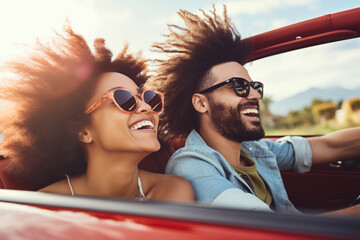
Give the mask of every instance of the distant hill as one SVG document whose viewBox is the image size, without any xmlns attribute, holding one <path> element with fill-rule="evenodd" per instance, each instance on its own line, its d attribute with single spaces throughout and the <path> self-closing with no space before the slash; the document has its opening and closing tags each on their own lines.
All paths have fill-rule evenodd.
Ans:
<svg viewBox="0 0 360 240">
<path fill-rule="evenodd" d="M 310 106 L 313 99 L 316 98 L 324 100 L 330 100 L 337 104 L 341 100 L 345 100 L 352 97 L 360 97 L 360 87 L 355 88 L 351 90 L 339 87 L 330 87 L 328 88 L 311 88 L 305 91 L 279 101 L 272 102 L 270 105 L 270 110 L 272 114 L 281 115 L 285 116 L 291 110 L 301 110 L 305 106 Z"/>
</svg>

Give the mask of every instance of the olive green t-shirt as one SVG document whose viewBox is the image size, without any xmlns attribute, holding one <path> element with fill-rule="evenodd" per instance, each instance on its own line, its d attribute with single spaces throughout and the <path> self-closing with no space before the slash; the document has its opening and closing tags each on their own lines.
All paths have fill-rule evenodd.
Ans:
<svg viewBox="0 0 360 240">
<path fill-rule="evenodd" d="M 235 171 L 252 187 L 254 192 L 256 196 L 268 205 L 271 206 L 272 200 L 272 196 L 270 191 L 268 187 L 258 173 L 256 168 L 256 164 L 250 156 L 246 154 L 242 149 L 241 151 L 241 160 L 245 161 L 247 165 L 243 166 L 232 166 Z"/>
</svg>

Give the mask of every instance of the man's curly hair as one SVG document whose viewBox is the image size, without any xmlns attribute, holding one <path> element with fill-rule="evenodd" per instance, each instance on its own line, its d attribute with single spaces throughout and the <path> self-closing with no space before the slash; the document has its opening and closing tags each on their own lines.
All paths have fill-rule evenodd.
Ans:
<svg viewBox="0 0 360 240">
<path fill-rule="evenodd" d="M 37 190 L 63 178 L 66 174 L 77 175 L 86 172 L 86 157 L 78 137 L 78 133 L 89 120 L 89 116 L 84 113 L 87 102 L 93 94 L 100 74 L 107 72 L 119 72 L 133 79 L 137 85 L 141 87 L 147 79 L 146 61 L 127 52 L 127 46 L 112 60 L 112 52 L 106 48 L 104 39 L 96 39 L 94 43 L 95 53 L 92 53 L 87 43 L 82 36 L 75 33 L 69 25 L 65 24 L 63 34 L 56 33 L 55 37 L 51 42 L 44 44 L 38 41 L 30 54 L 21 59 L 16 59 L 2 66 L 2 70 L 12 73 L 5 78 L 0 90 L 0 100 L 7 101 L 7 107 L 0 111 L 0 132 L 4 135 L 0 148 L 0 154 L 11 159 L 4 173 L 15 184 L 29 190 Z"/>
<path fill-rule="evenodd" d="M 227 15 L 226 6 L 224 6 L 223 19 L 216 14 L 215 6 L 207 14 L 201 9 L 202 17 L 181 9 L 178 13 L 185 23 L 185 28 L 174 25 L 167 25 L 170 33 L 166 36 L 166 41 L 162 43 L 154 43 L 152 47 L 156 51 L 167 54 L 167 58 L 160 60 L 155 60 L 156 67 L 154 75 L 146 85 L 149 87 L 156 88 L 165 93 L 165 105 L 164 112 L 161 116 L 160 131 L 163 133 L 162 138 L 170 141 L 178 137 L 186 137 L 192 129 L 198 129 L 198 121 L 197 114 L 192 105 L 192 95 L 200 90 L 209 86 L 213 83 L 214 79 L 209 70 L 214 66 L 221 63 L 234 61 L 241 64 L 245 64 L 251 50 L 249 45 L 242 42 L 239 34 Z"/>
</svg>

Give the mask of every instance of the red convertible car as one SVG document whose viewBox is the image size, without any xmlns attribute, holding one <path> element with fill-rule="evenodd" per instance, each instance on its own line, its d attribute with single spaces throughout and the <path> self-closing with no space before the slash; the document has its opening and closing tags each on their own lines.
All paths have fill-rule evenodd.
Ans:
<svg viewBox="0 0 360 240">
<path fill-rule="evenodd" d="M 230 208 L 213 207 L 199 204 L 183 204 L 155 201 L 147 201 L 143 202 L 112 198 L 86 197 L 80 196 L 75 198 L 67 195 L 41 193 L 30 191 L 9 181 L 1 171 L 10 159 L 0 158 L 0 219 L 0 239 L 129 239 L 244 239 L 360 239 L 360 217 L 341 217 L 318 215 L 322 212 L 346 207 L 358 203 L 357 199 L 360 192 L 360 157 L 354 160 L 351 166 L 342 164 L 340 160 L 331 166 L 315 166 L 309 173 L 303 174 L 283 172 L 283 178 L 289 197 L 297 208 L 307 213 L 301 215 L 257 212 Z M 360 37 L 360 8 L 340 12 L 323 16 L 257 35 L 243 40 L 252 42 L 255 47 L 251 61 L 291 51 L 318 45 Z M 163 146 L 160 151 L 152 154 L 142 161 L 141 167 L 156 172 L 163 172 L 168 159 L 173 151 L 182 145 L 184 140 L 180 139 L 179 145 Z"/>
</svg>

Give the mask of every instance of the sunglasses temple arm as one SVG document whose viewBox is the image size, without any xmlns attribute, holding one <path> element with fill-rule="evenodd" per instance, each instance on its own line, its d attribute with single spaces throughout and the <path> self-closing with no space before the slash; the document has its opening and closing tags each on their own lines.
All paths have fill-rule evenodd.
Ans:
<svg viewBox="0 0 360 240">
<path fill-rule="evenodd" d="M 88 114 L 92 112 L 93 111 L 105 101 L 107 97 L 105 94 L 102 98 L 101 98 L 96 102 L 89 107 L 85 112 L 85 114 Z"/>
</svg>

